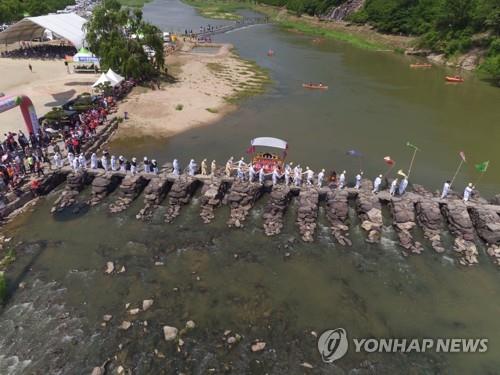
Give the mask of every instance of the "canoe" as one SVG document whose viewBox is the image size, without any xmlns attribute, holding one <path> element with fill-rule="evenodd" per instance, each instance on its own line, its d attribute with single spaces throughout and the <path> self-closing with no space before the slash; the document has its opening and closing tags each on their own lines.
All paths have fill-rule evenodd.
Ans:
<svg viewBox="0 0 500 375">
<path fill-rule="evenodd" d="M 328 89 L 328 86 L 322 84 L 310 83 L 304 83 L 303 82 L 302 87 L 309 89 L 320 89 L 324 90 Z"/>
<path fill-rule="evenodd" d="M 420 63 L 418 64 L 410 64 L 410 67 L 413 68 L 431 68 L 432 66 L 432 64 Z"/>
<path fill-rule="evenodd" d="M 446 76 L 445 79 L 447 82 L 460 83 L 464 82 L 464 79 L 462 77 L 456 76 Z"/>
</svg>

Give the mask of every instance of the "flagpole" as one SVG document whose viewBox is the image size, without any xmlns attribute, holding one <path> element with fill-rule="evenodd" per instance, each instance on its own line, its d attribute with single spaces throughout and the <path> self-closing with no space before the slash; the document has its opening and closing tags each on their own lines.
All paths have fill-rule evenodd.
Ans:
<svg viewBox="0 0 500 375">
<path fill-rule="evenodd" d="M 477 186 L 480 182 L 483 176 L 486 172 L 481 172 L 480 175 L 474 184 L 474 186 Z"/>
<path fill-rule="evenodd" d="M 418 150 L 419 149 L 415 148 L 414 151 L 410 164 L 408 171 L 408 175 L 407 173 L 408 179 L 409 179 L 411 172 L 412 168 L 416 155 L 416 154 Z"/>
<path fill-rule="evenodd" d="M 450 186 L 453 186 L 454 181 L 456 178 L 462 166 L 464 161 L 463 160 L 462 158 L 457 169 L 451 181 Z"/>
<path fill-rule="evenodd" d="M 394 167 L 395 167 L 396 163 L 394 162 L 387 170 L 385 174 L 384 173 L 384 177 L 385 179 L 390 172 L 391 172 Z"/>
</svg>

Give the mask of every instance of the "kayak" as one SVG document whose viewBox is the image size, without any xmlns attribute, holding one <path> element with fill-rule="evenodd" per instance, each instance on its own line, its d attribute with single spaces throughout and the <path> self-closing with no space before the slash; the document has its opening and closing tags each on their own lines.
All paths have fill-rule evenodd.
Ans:
<svg viewBox="0 0 500 375">
<path fill-rule="evenodd" d="M 310 89 L 321 89 L 325 90 L 329 87 L 320 83 L 319 84 L 315 83 L 304 83 L 303 82 L 302 87 Z"/>
<path fill-rule="evenodd" d="M 432 66 L 432 64 L 420 63 L 418 64 L 410 64 L 410 68 L 431 68 Z"/>
<path fill-rule="evenodd" d="M 460 83 L 464 82 L 464 79 L 462 77 L 456 76 L 446 76 L 445 79 L 447 82 Z"/>
</svg>

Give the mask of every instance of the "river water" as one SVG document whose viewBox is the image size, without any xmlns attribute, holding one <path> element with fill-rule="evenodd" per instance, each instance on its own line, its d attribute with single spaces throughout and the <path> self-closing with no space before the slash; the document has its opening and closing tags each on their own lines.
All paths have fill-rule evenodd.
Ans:
<svg viewBox="0 0 500 375">
<path fill-rule="evenodd" d="M 202 225 L 198 194 L 170 226 L 162 222 L 163 206 L 150 225 L 134 219 L 142 204 L 142 196 L 123 214 L 109 216 L 107 206 L 114 196 L 84 214 L 52 217 L 49 212 L 57 192 L 44 199 L 30 214 L 23 215 L 8 226 L 9 246 L 17 250 L 18 258 L 8 274 L 9 285 L 18 285 L 0 315 L 0 374 L 88 374 L 93 367 L 116 355 L 113 365 L 122 365 L 134 374 L 201 374 L 216 373 L 255 374 L 340 374 L 344 373 L 499 374 L 500 333 L 496 331 L 500 292 L 500 277 L 481 247 L 480 266 L 466 270 L 456 265 L 451 249 L 438 256 L 427 245 L 422 256 L 403 258 L 387 216 L 381 245 L 366 245 L 356 215 L 351 211 L 353 248 L 343 248 L 333 243 L 322 207 L 315 244 L 301 244 L 294 223 L 297 207 L 291 203 L 282 235 L 270 239 L 263 235 L 262 216 L 266 195 L 256 204 L 243 230 L 227 230 L 228 207 L 217 209 L 215 223 Z M 491 160 L 491 168 L 481 181 L 480 189 L 487 195 L 499 192 L 500 175 L 494 171 L 500 160 L 496 145 L 500 138 L 500 92 L 470 75 L 462 86 L 444 85 L 445 68 L 418 72 L 408 69 L 409 60 L 399 55 L 361 50 L 335 41 L 312 42 L 311 38 L 282 31 L 271 25 L 260 25 L 218 36 L 217 40 L 234 43 L 240 55 L 268 69 L 274 82 L 264 95 L 249 100 L 219 123 L 189 131 L 169 139 L 144 138 L 111 143 L 112 153 L 153 156 L 161 161 L 205 157 L 221 160 L 242 155 L 252 137 L 266 135 L 288 139 L 290 158 L 315 168 L 346 169 L 353 173 L 358 164 L 344 155 L 347 149 L 357 149 L 365 154 L 363 169 L 371 176 L 384 168 L 381 158 L 389 153 L 405 169 L 411 156 L 405 144 L 408 139 L 421 148 L 411 180 L 436 189 L 455 170 L 461 149 L 474 161 Z M 350 352 L 335 365 L 323 364 L 312 333 L 339 327 L 346 328 L 349 337 L 421 338 L 432 337 L 488 337 L 488 352 L 478 354 L 370 354 Z M 158 0 L 145 6 L 145 16 L 165 30 L 181 30 L 215 22 L 198 17 L 193 9 L 175 0 Z M 183 334 L 184 346 L 179 353 L 173 344 L 163 341 L 162 325 L 181 327 L 192 318 L 197 328 Z M 303 91 L 301 82 L 322 81 L 331 87 L 326 93 Z M 133 317 L 126 310 L 138 307 L 148 298 L 154 299 L 154 307 Z M 127 271 L 111 277 L 102 273 L 107 260 Z M 243 337 L 232 349 L 223 341 L 225 330 Z M 258 338 L 268 343 L 264 352 L 251 353 L 249 345 Z M 470 166 L 459 178 L 459 184 L 477 177 Z M 124 319 L 134 323 L 127 331 L 117 329 Z M 113 314 L 111 322 L 102 327 L 102 315 Z M 445 227 L 443 231 L 448 250 L 452 239 Z M 277 52 L 272 59 L 265 56 L 269 47 Z M 300 366 L 304 361 L 313 365 L 313 370 Z"/>
</svg>

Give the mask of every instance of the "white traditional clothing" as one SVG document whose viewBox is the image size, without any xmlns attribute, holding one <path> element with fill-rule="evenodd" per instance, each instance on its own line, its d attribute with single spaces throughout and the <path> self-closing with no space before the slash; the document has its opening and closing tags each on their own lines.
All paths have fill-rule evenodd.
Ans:
<svg viewBox="0 0 500 375">
<path fill-rule="evenodd" d="M 96 153 L 94 153 L 91 155 L 90 164 L 90 168 L 93 169 L 97 169 L 98 167 L 98 161 Z"/>
<path fill-rule="evenodd" d="M 470 199 L 473 191 L 473 186 L 470 184 L 465 188 L 463 197 L 463 201 L 466 202 Z"/>
<path fill-rule="evenodd" d="M 341 173 L 339 177 L 339 189 L 343 189 L 345 185 L 346 176 L 345 175 L 345 171 Z"/>
<path fill-rule="evenodd" d="M 394 179 L 391 184 L 390 189 L 389 191 L 391 196 L 394 196 L 396 192 L 397 188 L 398 180 L 396 179 Z"/>
<path fill-rule="evenodd" d="M 382 178 L 383 177 L 379 176 L 374 180 L 374 188 L 372 192 L 375 193 L 377 193 L 379 191 L 381 183 L 382 183 Z"/>
<path fill-rule="evenodd" d="M 174 159 L 173 162 L 173 173 L 175 176 L 179 176 L 180 174 L 180 167 L 179 163 L 177 159 Z"/>
<path fill-rule="evenodd" d="M 398 192 L 401 197 L 405 192 L 406 189 L 408 185 L 408 181 L 406 177 L 404 177 L 399 186 L 399 190 Z"/>
<path fill-rule="evenodd" d="M 102 167 L 106 170 L 104 171 L 108 171 L 108 160 L 106 156 L 104 154 L 101 158 L 101 161 Z"/>
<path fill-rule="evenodd" d="M 118 166 L 117 164 L 115 155 L 112 155 L 110 159 L 110 162 L 111 170 L 114 171 L 118 170 Z"/>
<path fill-rule="evenodd" d="M 442 199 L 446 198 L 449 193 L 449 192 L 451 188 L 451 184 L 449 182 L 445 182 L 443 186 L 442 194 L 441 195 L 441 199 Z"/>
<path fill-rule="evenodd" d="M 320 189 L 321 188 L 324 180 L 325 172 L 324 170 L 323 170 L 319 172 L 317 176 L 317 185 Z"/>
<path fill-rule="evenodd" d="M 361 186 L 362 178 L 361 174 L 357 174 L 355 180 L 356 178 L 355 189 L 360 189 Z"/>
</svg>

